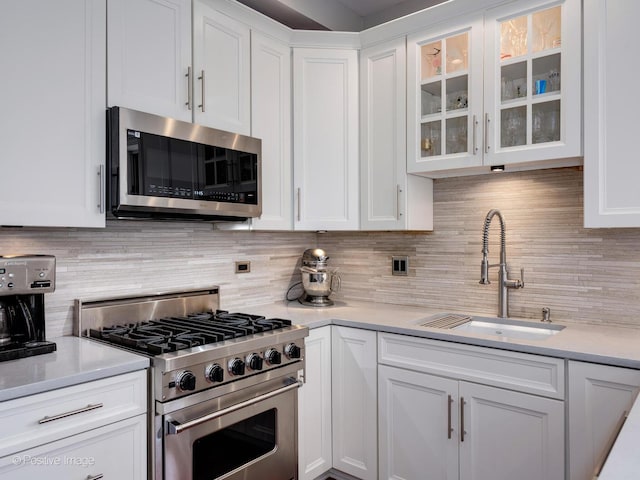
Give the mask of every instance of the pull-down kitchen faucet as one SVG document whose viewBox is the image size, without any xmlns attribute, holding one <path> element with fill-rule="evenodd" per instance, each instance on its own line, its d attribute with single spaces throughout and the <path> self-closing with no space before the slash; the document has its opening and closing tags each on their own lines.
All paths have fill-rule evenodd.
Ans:
<svg viewBox="0 0 640 480">
<path fill-rule="evenodd" d="M 481 275 L 480 284 L 490 284 L 489 277 L 489 268 L 499 266 L 499 298 L 498 317 L 503 318 L 508 317 L 508 289 L 513 288 L 515 289 L 524 287 L 524 268 L 521 269 L 521 279 L 517 280 L 512 280 L 508 278 L 506 258 L 506 243 L 505 239 L 506 231 L 504 219 L 500 211 L 496 209 L 492 209 L 488 213 L 485 219 L 483 231 L 483 256 L 481 264 Z M 488 261 L 488 255 L 489 227 L 494 216 L 498 217 L 501 229 L 500 236 L 501 241 L 500 252 L 500 264 L 490 265 Z"/>
</svg>

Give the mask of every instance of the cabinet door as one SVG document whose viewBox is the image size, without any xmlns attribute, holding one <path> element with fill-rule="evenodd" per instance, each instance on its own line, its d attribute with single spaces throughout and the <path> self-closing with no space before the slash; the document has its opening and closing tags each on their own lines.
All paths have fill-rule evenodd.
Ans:
<svg viewBox="0 0 640 480">
<path fill-rule="evenodd" d="M 565 0 L 561 2 L 517 2 L 490 10 L 485 17 L 485 112 L 484 123 L 486 142 L 484 146 L 485 165 L 509 164 L 580 156 L 582 151 L 581 112 L 581 0 Z"/>
<path fill-rule="evenodd" d="M 250 30 L 248 26 L 230 17 L 201 0 L 195 0 L 193 18 L 194 110 L 194 122 L 200 124 L 244 135 L 250 135 Z"/>
<path fill-rule="evenodd" d="M 584 124 L 585 132 L 584 179 L 585 227 L 640 227 L 640 190 L 636 181 L 640 176 L 640 163 L 634 159 L 635 144 L 634 139 L 640 129 L 640 121 L 637 113 L 640 109 L 640 100 L 636 94 L 637 80 L 640 76 L 640 63 L 630 60 L 630 52 L 635 49 L 637 21 L 640 15 L 640 3 L 599 0 L 585 0 L 584 5 L 584 63 L 585 113 Z"/>
<path fill-rule="evenodd" d="M 105 158 L 106 9 L 105 0 L 3 1 L 0 7 L 0 63 L 2 70 L 0 141 L 2 148 L 2 188 L 0 192 L 0 225 L 91 227 L 105 227 L 103 177 Z"/>
<path fill-rule="evenodd" d="M 186 121 L 192 121 L 191 82 L 191 0 L 109 0 L 107 27 L 108 90 L 107 95 L 108 106 L 120 106 Z"/>
<path fill-rule="evenodd" d="M 298 230 L 358 230 L 359 197 L 358 118 L 358 59 L 357 50 L 293 48 L 293 66 L 294 174 L 295 214 L 294 227 Z"/>
<path fill-rule="evenodd" d="M 299 390 L 298 401 L 298 458 L 299 480 L 313 480 L 321 474 L 332 468 L 331 387 L 331 327 L 327 326 L 310 330 L 309 335 L 305 340 L 305 385 Z"/>
<path fill-rule="evenodd" d="M 262 213 L 260 218 L 252 220 L 252 228 L 259 230 L 291 230 L 293 225 L 292 198 L 291 127 L 291 51 L 289 46 L 256 32 L 252 32 L 251 41 L 251 70 L 257 74 L 252 75 L 251 88 L 251 135 L 262 140 Z"/>
<path fill-rule="evenodd" d="M 460 382 L 461 423 L 460 428 L 460 480 L 512 480 L 516 478 L 524 480 L 563 480 L 565 475 L 564 454 L 564 402 L 486 386 L 464 382 Z"/>
<path fill-rule="evenodd" d="M 333 467 L 363 480 L 377 480 L 377 397 L 376 380 L 377 358 L 376 332 L 358 329 L 334 326 L 332 330 L 332 402 L 333 436 Z"/>
<path fill-rule="evenodd" d="M 431 230 L 433 226 L 433 203 L 432 180 L 422 177 L 407 176 L 406 149 L 406 49 L 404 37 L 388 43 L 363 50 L 360 58 L 361 112 L 361 175 L 361 230 Z"/>
<path fill-rule="evenodd" d="M 424 34 L 411 35 L 407 39 L 408 53 L 407 76 L 407 132 L 408 172 L 413 173 L 434 172 L 482 165 L 482 133 L 479 129 L 483 110 L 482 72 L 483 66 L 483 28 L 481 16 L 476 16 L 451 26 Z"/>
<path fill-rule="evenodd" d="M 415 480 L 419 479 L 440 480 L 454 480 L 458 478 L 458 444 L 459 440 L 458 405 L 458 381 L 388 366 L 380 365 L 378 371 L 379 407 L 378 413 L 379 423 L 379 431 L 380 479 L 388 480 L 397 479 Z"/>
<path fill-rule="evenodd" d="M 0 480 L 31 480 L 37 478 L 45 478 L 54 480 L 112 478 L 116 479 L 145 479 L 147 475 L 147 459 L 146 434 L 147 416 L 143 414 L 93 430 L 44 445 L 36 449 L 28 450 L 0 459 Z"/>
<path fill-rule="evenodd" d="M 595 468 L 606 452 L 609 441 L 624 412 L 628 413 L 640 389 L 640 371 L 630 369 L 570 361 L 569 366 L 569 480 L 581 480 L 593 478 Z"/>
</svg>

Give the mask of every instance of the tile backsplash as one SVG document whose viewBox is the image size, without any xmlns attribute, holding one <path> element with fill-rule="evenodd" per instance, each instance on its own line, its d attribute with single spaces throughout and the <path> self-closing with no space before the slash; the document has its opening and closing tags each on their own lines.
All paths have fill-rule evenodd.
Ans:
<svg viewBox="0 0 640 480">
<path fill-rule="evenodd" d="M 72 333 L 74 300 L 154 293 L 220 285 L 222 308 L 234 309 L 282 300 L 290 283 L 300 280 L 297 268 L 304 249 L 320 246 L 330 255 L 330 265 L 340 269 L 343 289 L 334 297 L 347 302 L 351 299 L 422 306 L 438 310 L 465 310 L 493 315 L 497 312 L 498 299 L 496 269 L 491 268 L 491 285 L 479 285 L 483 221 L 489 209 L 498 208 L 506 221 L 506 251 L 512 277 L 518 277 L 521 266 L 525 269 L 525 288 L 509 292 L 511 316 L 540 319 L 542 307 L 551 307 L 551 319 L 640 327 L 640 229 L 583 229 L 582 171 L 570 168 L 452 178 L 434 181 L 434 232 L 333 232 L 321 234 L 306 232 L 250 232 L 213 230 L 210 224 L 126 221 L 108 222 L 107 229 L 0 228 L 0 254 L 43 253 L 57 256 L 57 289 L 46 297 L 48 337 Z M 409 255 L 409 276 L 391 276 L 391 256 Z M 499 222 L 495 218 L 490 228 L 490 263 L 497 263 L 499 248 Z M 235 274 L 235 261 L 251 260 L 251 273 Z"/>
<path fill-rule="evenodd" d="M 551 307 L 551 319 L 640 327 L 640 229 L 583 229 L 583 175 L 579 168 L 555 169 L 441 179 L 434 182 L 434 233 L 335 233 L 319 236 L 319 244 L 331 257 L 332 266 L 339 266 L 342 273 L 342 298 L 424 306 L 443 311 L 452 309 L 496 315 L 498 310 L 497 268 L 490 269 L 491 285 L 479 285 L 483 226 L 486 215 L 493 207 L 499 209 L 505 218 L 507 262 L 510 268 L 510 278 L 519 278 L 520 268 L 524 268 L 525 288 L 509 291 L 511 316 L 540 320 L 542 307 Z M 498 219 L 494 218 L 490 228 L 489 263 L 498 263 L 500 244 Z M 391 276 L 391 255 L 409 255 L 409 276 Z"/>
</svg>

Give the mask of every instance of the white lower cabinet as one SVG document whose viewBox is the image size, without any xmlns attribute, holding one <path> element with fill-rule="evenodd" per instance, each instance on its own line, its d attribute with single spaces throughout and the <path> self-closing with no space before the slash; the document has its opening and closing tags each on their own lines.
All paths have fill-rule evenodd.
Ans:
<svg viewBox="0 0 640 480">
<path fill-rule="evenodd" d="M 146 437 L 147 415 L 143 414 L 87 432 L 69 437 L 40 447 L 20 452 L 0 459 L 0 479 L 23 480 L 31 480 L 37 478 L 46 478 L 51 480 L 86 479 L 102 479 L 137 480 L 146 478 L 147 472 L 146 453 Z"/>
<path fill-rule="evenodd" d="M 609 450 L 612 437 L 620 425 L 623 415 L 629 411 L 640 390 L 640 371 L 626 368 L 607 366 L 574 361 L 569 361 L 569 390 L 568 394 L 569 408 L 569 480 L 590 480 L 594 476 Z"/>
<path fill-rule="evenodd" d="M 333 467 L 338 470 L 354 476 L 362 480 L 377 480 L 377 408 L 376 393 L 377 375 L 376 332 L 372 331 L 338 326 L 332 326 L 332 379 Z"/>
<path fill-rule="evenodd" d="M 379 334 L 379 363 L 378 371 L 380 479 L 430 480 L 445 479 L 480 480 L 543 479 L 547 480 L 564 479 L 564 413 L 563 390 L 551 389 L 550 398 L 523 392 L 531 389 L 537 383 L 545 391 L 544 382 L 535 382 L 534 377 L 541 374 L 553 385 L 563 385 L 564 369 L 562 360 L 388 334 Z M 499 373 L 499 367 L 503 372 L 521 370 L 522 378 Z M 429 373 L 440 370 L 446 373 L 442 376 Z M 422 355 L 416 350 L 421 347 L 425 351 Z M 474 382 L 485 382 L 494 385 L 483 385 Z M 510 389 L 493 386 L 508 385 Z"/>
<path fill-rule="evenodd" d="M 363 480 L 377 480 L 377 456 L 376 346 L 376 332 L 337 326 L 327 326 L 311 330 L 305 342 L 305 359 L 306 381 L 299 394 L 298 436 L 299 440 L 299 480 L 313 480 L 333 468 Z"/>
<path fill-rule="evenodd" d="M 310 330 L 309 335 L 305 340 L 305 385 L 299 390 L 298 401 L 298 480 L 312 480 L 332 468 L 332 435 L 331 412 L 331 325 Z"/>
<path fill-rule="evenodd" d="M 454 409 L 458 402 L 458 382 L 454 380 L 388 366 L 380 365 L 378 370 L 379 406 L 379 466 L 381 479 L 458 479 L 458 415 L 454 415 Z"/>
<path fill-rule="evenodd" d="M 0 440 L 0 479 L 29 479 L 41 477 L 56 479 L 78 478 L 83 479 L 111 478 L 136 480 L 146 478 L 147 470 L 147 400 L 146 371 L 138 371 L 11 400 L 0 403 L 0 422 L 3 426 L 3 434 Z"/>
</svg>

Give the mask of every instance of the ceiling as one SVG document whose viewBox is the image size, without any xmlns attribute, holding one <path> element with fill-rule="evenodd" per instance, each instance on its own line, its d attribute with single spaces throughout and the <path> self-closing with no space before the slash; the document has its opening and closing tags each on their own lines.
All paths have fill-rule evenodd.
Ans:
<svg viewBox="0 0 640 480">
<path fill-rule="evenodd" d="M 239 2 L 293 29 L 314 30 L 360 31 L 415 12 L 446 1 L 447 0 L 236 0 Z"/>
</svg>

